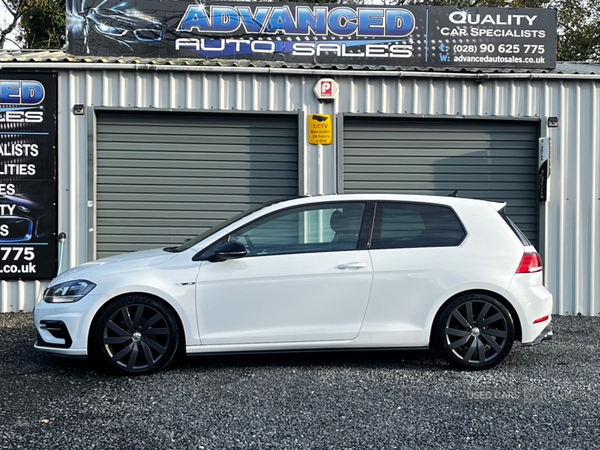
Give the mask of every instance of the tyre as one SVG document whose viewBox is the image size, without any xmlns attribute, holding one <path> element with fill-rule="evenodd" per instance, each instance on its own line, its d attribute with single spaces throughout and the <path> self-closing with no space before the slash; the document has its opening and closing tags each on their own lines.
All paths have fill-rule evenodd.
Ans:
<svg viewBox="0 0 600 450">
<path fill-rule="evenodd" d="M 434 344 L 439 354 L 457 368 L 471 370 L 483 370 L 495 366 L 504 360 L 511 348 L 514 341 L 514 323 L 511 315 L 504 305 L 494 298 L 483 294 L 468 294 L 454 300 L 444 307 L 433 329 Z"/>
<path fill-rule="evenodd" d="M 131 295 L 117 300 L 109 305 L 99 316 L 93 331 L 93 344 L 95 352 L 113 369 L 122 374 L 133 375 L 149 374 L 157 371 L 166 366 L 173 358 L 178 348 L 180 332 L 177 321 L 171 311 L 159 301 L 151 298 L 139 295 Z"/>
</svg>

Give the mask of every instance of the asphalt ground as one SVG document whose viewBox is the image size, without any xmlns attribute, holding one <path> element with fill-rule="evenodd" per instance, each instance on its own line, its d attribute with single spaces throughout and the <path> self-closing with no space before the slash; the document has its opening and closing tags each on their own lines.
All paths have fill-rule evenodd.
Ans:
<svg viewBox="0 0 600 450">
<path fill-rule="evenodd" d="M 35 334 L 30 313 L 0 313 L 0 448 L 5 449 L 262 449 L 592 449 L 600 449 L 600 317 L 554 317 L 555 340 L 533 347 L 523 347 L 517 342 L 506 361 L 498 367 L 484 372 L 465 372 L 454 370 L 427 351 L 343 352 L 187 357 L 155 375 L 136 377 L 115 376 L 84 360 L 66 359 L 47 355 L 33 350 Z"/>
</svg>

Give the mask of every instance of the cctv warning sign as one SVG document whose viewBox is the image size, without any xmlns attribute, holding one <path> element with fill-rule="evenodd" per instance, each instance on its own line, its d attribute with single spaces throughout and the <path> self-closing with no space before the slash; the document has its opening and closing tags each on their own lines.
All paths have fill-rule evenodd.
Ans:
<svg viewBox="0 0 600 450">
<path fill-rule="evenodd" d="M 308 138 L 309 144 L 324 145 L 332 144 L 333 140 L 333 136 L 332 115 L 321 114 L 319 115 L 309 115 Z"/>
</svg>

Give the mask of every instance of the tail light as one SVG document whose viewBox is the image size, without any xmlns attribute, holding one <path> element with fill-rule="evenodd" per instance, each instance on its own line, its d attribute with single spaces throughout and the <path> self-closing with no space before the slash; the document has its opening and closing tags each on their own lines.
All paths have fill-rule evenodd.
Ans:
<svg viewBox="0 0 600 450">
<path fill-rule="evenodd" d="M 529 252 L 524 254 L 516 272 L 517 273 L 532 273 L 541 271 L 543 268 L 542 261 L 540 255 L 536 252 Z"/>
</svg>

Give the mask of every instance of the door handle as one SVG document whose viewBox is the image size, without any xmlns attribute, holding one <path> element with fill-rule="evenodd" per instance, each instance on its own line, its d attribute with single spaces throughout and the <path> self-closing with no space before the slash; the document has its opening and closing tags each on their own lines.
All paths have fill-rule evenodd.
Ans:
<svg viewBox="0 0 600 450">
<path fill-rule="evenodd" d="M 358 269 L 365 268 L 367 267 L 367 263 L 361 262 L 353 262 L 355 263 L 351 263 L 341 264 L 336 267 L 338 269 Z"/>
</svg>

